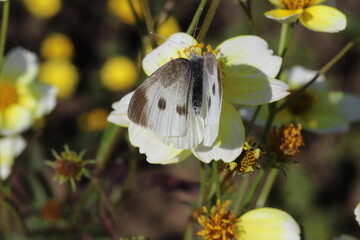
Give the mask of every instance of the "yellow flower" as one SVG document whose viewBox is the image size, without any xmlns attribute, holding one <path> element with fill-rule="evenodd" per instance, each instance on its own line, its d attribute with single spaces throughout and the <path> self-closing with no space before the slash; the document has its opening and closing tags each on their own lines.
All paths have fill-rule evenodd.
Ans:
<svg viewBox="0 0 360 240">
<path fill-rule="evenodd" d="M 41 55 L 45 58 L 50 59 L 52 58 L 69 59 L 71 58 L 73 54 L 74 48 L 70 39 L 66 36 L 62 34 L 58 33 L 54 33 L 49 36 L 45 39 L 43 41 L 41 45 Z"/>
<path fill-rule="evenodd" d="M 233 239 L 237 237 L 237 220 L 235 216 L 232 212 L 227 209 L 231 201 L 226 201 L 225 203 L 221 203 L 220 200 L 217 200 L 216 205 L 209 210 L 204 206 L 200 215 L 197 219 L 199 223 L 203 228 L 197 234 L 207 240 L 229 240 Z"/>
<path fill-rule="evenodd" d="M 157 34 L 158 34 L 163 37 L 167 38 L 173 34 L 181 31 L 180 27 L 175 17 L 170 16 L 172 17 L 169 17 L 157 27 Z M 158 38 L 158 43 L 162 44 L 165 40 L 164 38 Z"/>
<path fill-rule="evenodd" d="M 109 90 L 114 91 L 128 90 L 133 87 L 136 83 L 138 76 L 138 72 L 135 63 L 130 59 L 126 57 L 122 56 L 115 56 L 110 58 L 105 62 L 100 71 L 101 79 L 102 84 Z"/>
<path fill-rule="evenodd" d="M 258 208 L 247 212 L 239 218 L 237 222 L 238 230 L 238 235 L 237 240 L 258 240 L 262 239 L 281 240 L 300 240 L 300 228 L 294 219 L 287 213 L 281 210 L 273 208 Z"/>
<path fill-rule="evenodd" d="M 52 87 L 35 80 L 36 73 L 38 68 L 36 55 L 22 48 L 18 47 L 10 51 L 6 56 L 2 71 L 0 78 L 0 135 L 8 135 L 21 132 L 27 129 L 33 124 L 34 120 L 43 116 L 51 111 L 56 106 L 56 89 Z"/>
<path fill-rule="evenodd" d="M 70 97 L 74 91 L 77 85 L 78 81 L 78 73 L 77 69 L 71 62 L 64 60 L 48 60 L 40 65 L 39 80 L 43 82 L 53 86 L 58 89 L 58 97 L 63 98 Z"/>
<path fill-rule="evenodd" d="M 232 104 L 256 105 L 276 101 L 288 95 L 288 86 L 279 80 L 274 79 L 280 68 L 282 59 L 274 55 L 264 40 L 255 36 L 238 36 L 229 39 L 220 44 L 215 50 L 217 59 L 223 73 L 222 79 L 223 85 L 223 96 L 218 132 L 210 137 L 205 137 L 204 125 L 199 124 L 188 128 L 187 133 L 181 136 L 167 137 L 161 136 L 130 121 L 126 114 L 133 91 L 113 105 L 114 110 L 107 119 L 118 125 L 129 127 L 129 135 L 130 141 L 134 146 L 138 146 L 141 153 L 146 153 L 148 162 L 165 164 L 174 163 L 182 160 L 193 154 L 202 161 L 208 163 L 212 160 L 222 160 L 226 162 L 230 162 L 236 159 L 242 151 L 245 137 L 245 130 L 241 119 L 237 111 Z M 168 40 L 150 53 L 143 60 L 143 68 L 146 74 L 150 75 L 172 59 L 181 57 L 188 58 L 189 48 L 201 53 L 202 49 L 193 37 L 185 33 L 175 33 Z M 193 123 L 197 121 L 194 114 L 188 115 Z M 169 122 L 164 122 L 170 126 L 175 123 Z"/>
<path fill-rule="evenodd" d="M 273 19 L 282 23 L 290 23 L 295 21 L 298 19 L 300 20 L 301 24 L 311 30 L 321 32 L 327 32 L 331 33 L 340 31 L 345 29 L 347 23 L 346 16 L 341 12 L 335 8 L 323 5 L 318 4 L 327 0 L 268 0 L 273 4 L 280 9 L 271 10 L 265 13 L 265 16 L 271 19 Z"/>
<path fill-rule="evenodd" d="M 139 0 L 108 0 L 108 6 L 111 11 L 115 14 L 124 22 L 130 25 L 132 25 L 136 24 L 137 20 L 135 16 L 135 15 L 141 19 L 142 19 L 142 13 L 141 6 Z M 131 2 L 133 4 L 128 4 Z M 135 14 L 134 13 L 135 10 Z"/>
<path fill-rule="evenodd" d="M 107 117 L 109 113 L 105 109 L 101 108 L 95 108 L 88 112 L 81 115 L 80 116 L 78 120 L 78 124 L 83 130 L 88 131 L 97 131 L 105 129 L 107 125 Z"/>
<path fill-rule="evenodd" d="M 247 173 L 251 174 L 255 171 L 253 170 L 260 168 L 259 160 L 262 154 L 263 154 L 259 148 L 255 148 L 252 143 L 245 142 L 243 148 L 243 150 L 238 158 L 234 161 L 227 164 L 226 167 L 228 169 L 232 172 L 235 173 L 243 174 Z"/>
<path fill-rule="evenodd" d="M 23 0 L 25 6 L 30 13 L 39 18 L 44 18 L 42 19 L 50 18 L 57 14 L 60 11 L 62 4 L 61 0 Z"/>
<path fill-rule="evenodd" d="M 11 137 L 0 138 L 0 180 L 4 180 L 5 179 L 10 175 L 12 166 L 16 157 L 17 157 L 22 153 L 26 146 L 26 142 L 22 137 L 18 136 L 9 136 Z"/>
</svg>

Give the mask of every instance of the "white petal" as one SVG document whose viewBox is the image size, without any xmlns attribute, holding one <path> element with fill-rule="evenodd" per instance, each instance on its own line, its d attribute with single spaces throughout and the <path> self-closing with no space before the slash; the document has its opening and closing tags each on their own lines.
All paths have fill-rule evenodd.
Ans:
<svg viewBox="0 0 360 240">
<path fill-rule="evenodd" d="M 128 127 L 130 123 L 130 121 L 127 115 L 128 108 L 130 100 L 134 92 L 134 91 L 130 93 L 129 93 L 123 97 L 120 101 L 116 102 L 112 105 L 113 110 L 108 117 L 107 120 L 108 121 L 117 125 L 125 127 Z"/>
<path fill-rule="evenodd" d="M 55 107 L 56 105 L 56 101 L 57 89 L 54 87 L 41 83 L 37 82 L 33 84 L 32 83 L 31 88 L 38 102 L 35 110 L 34 115 L 36 117 L 40 117 L 45 115 L 52 111 Z"/>
<path fill-rule="evenodd" d="M 35 54 L 21 47 L 17 47 L 9 52 L 6 56 L 4 61 L 3 70 L 2 74 L 3 78 L 11 81 L 15 81 L 18 83 L 27 84 L 33 81 L 36 74 L 38 70 L 37 58 Z"/>
<path fill-rule="evenodd" d="M 144 71 L 147 75 L 151 75 L 155 71 L 163 65 L 173 59 L 181 57 L 186 57 L 184 50 L 189 47 L 197 43 L 197 41 L 191 36 L 185 33 L 176 33 L 171 35 L 168 40 L 148 54 L 144 58 L 142 63 Z"/>
<path fill-rule="evenodd" d="M 8 176 L 11 172 L 11 168 L 16 157 L 18 157 L 25 148 L 26 147 L 26 143 L 24 139 L 22 137 L 18 136 L 13 136 L 15 137 L 0 138 L 0 179 L 4 179 L 8 177 Z"/>
<path fill-rule="evenodd" d="M 329 97 L 332 104 L 336 104 L 341 106 L 340 107 L 341 115 L 346 118 L 349 122 L 358 121 L 360 120 L 360 96 L 359 96 L 352 94 L 347 94 L 340 92 L 329 92 Z"/>
<path fill-rule="evenodd" d="M 31 125 L 33 121 L 30 110 L 20 105 L 12 105 L 3 112 L 2 117 L 2 125 L 0 129 L 0 133 L 4 135 L 11 135 L 15 133 L 20 133 L 28 129 Z"/>
<path fill-rule="evenodd" d="M 129 138 L 132 145 L 139 147 L 140 153 L 146 154 L 148 163 L 152 163 L 167 164 L 180 162 L 190 156 L 191 152 L 188 150 L 176 149 L 170 146 L 164 144 L 158 140 L 155 134 L 150 131 L 143 128 L 132 123 L 129 126 Z"/>
<path fill-rule="evenodd" d="M 247 66 L 247 67 L 251 66 L 254 68 L 248 68 L 248 70 L 253 71 L 261 71 L 266 75 L 272 78 L 276 76 L 280 69 L 282 61 L 280 57 L 273 55 L 273 51 L 268 49 L 268 44 L 262 38 L 255 36 L 237 36 L 229 39 L 220 44 L 216 49 L 218 53 L 217 57 L 222 60 L 225 64 L 225 74 L 226 72 L 226 66 L 233 66 L 242 67 Z"/>
<path fill-rule="evenodd" d="M 317 72 L 317 71 L 309 69 L 307 69 L 301 66 L 294 66 L 282 74 L 281 79 L 282 80 L 289 84 L 290 88 L 293 89 L 299 88 L 305 85 L 316 76 Z M 311 88 L 314 88 L 318 90 L 325 91 L 326 91 L 325 77 L 321 74 L 311 86 Z"/>
<path fill-rule="evenodd" d="M 245 132 L 243 124 L 239 114 L 235 109 L 235 108 L 225 101 L 223 101 L 222 110 L 220 120 L 219 133 L 217 138 L 214 143 L 211 147 L 206 147 L 201 144 L 199 146 L 192 150 L 195 156 L 199 158 L 202 161 L 208 163 L 212 160 L 222 160 L 225 162 L 230 162 L 236 159 L 241 153 L 245 137 Z"/>
<path fill-rule="evenodd" d="M 354 210 L 354 212 L 356 219 L 356 220 L 360 226 L 360 204 L 359 202 Z"/>
</svg>

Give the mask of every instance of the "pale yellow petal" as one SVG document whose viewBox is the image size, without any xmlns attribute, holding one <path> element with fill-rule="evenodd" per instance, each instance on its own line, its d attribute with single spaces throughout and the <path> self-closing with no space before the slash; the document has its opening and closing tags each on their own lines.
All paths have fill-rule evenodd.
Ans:
<svg viewBox="0 0 360 240">
<path fill-rule="evenodd" d="M 311 30 L 321 32 L 326 32 L 331 33 L 338 32 L 345 29 L 347 22 L 346 16 L 341 12 L 335 8 L 323 5 L 315 5 L 317 6 L 312 6 L 305 9 L 304 13 L 300 17 L 300 21 L 303 25 Z"/>
<path fill-rule="evenodd" d="M 222 110 L 220 119 L 220 123 L 218 136 L 214 143 L 211 147 L 207 147 L 201 144 L 192 151 L 197 158 L 206 163 L 208 163 L 212 160 L 222 160 L 225 162 L 230 162 L 236 159 L 241 153 L 244 142 L 245 136 L 245 132 L 243 124 L 240 116 L 233 106 L 225 101 L 223 101 Z"/>
<path fill-rule="evenodd" d="M 275 20 L 281 23 L 292 23 L 296 21 L 303 12 L 303 9 L 292 10 L 284 9 L 274 9 L 276 10 L 271 10 L 267 12 L 264 13 L 267 18 Z"/>
<path fill-rule="evenodd" d="M 145 56 L 142 63 L 144 71 L 147 75 L 151 75 L 155 71 L 163 65 L 173 59 L 181 57 L 187 57 L 184 51 L 187 47 L 192 46 L 198 42 L 191 36 L 185 33 L 179 32 L 181 33 L 176 33 L 170 36 L 168 40 L 164 43 Z"/>
<path fill-rule="evenodd" d="M 360 226 L 360 204 L 359 202 L 354 210 L 354 212 L 356 219 L 356 220 Z"/>
<path fill-rule="evenodd" d="M 6 179 L 9 175 L 11 172 L 11 168 L 14 162 L 15 158 L 19 156 L 26 146 L 26 142 L 25 141 L 22 137 L 18 136 L 14 136 L 10 137 L 0 138 L 0 179 Z"/>
<path fill-rule="evenodd" d="M 269 2 L 278 7 L 284 7 L 284 5 L 281 0 L 269 0 Z"/>
<path fill-rule="evenodd" d="M 2 114 L 2 125 L 0 128 L 0 132 L 3 134 L 8 135 L 16 133 L 19 133 L 27 129 L 31 126 L 32 120 L 31 112 L 27 109 L 20 105 L 12 105 L 12 106 L 8 108 L 0 114 Z"/>
</svg>

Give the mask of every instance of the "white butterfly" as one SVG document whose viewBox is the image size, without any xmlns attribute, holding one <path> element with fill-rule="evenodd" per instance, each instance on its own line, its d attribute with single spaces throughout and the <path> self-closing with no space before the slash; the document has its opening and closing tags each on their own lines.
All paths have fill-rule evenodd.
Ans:
<svg viewBox="0 0 360 240">
<path fill-rule="evenodd" d="M 204 146 L 212 146 L 218 134 L 222 100 L 222 86 L 221 75 L 218 63 L 213 53 L 209 52 L 202 56 L 192 52 L 189 59 L 179 58 L 172 60 L 155 71 L 149 78 L 144 81 L 134 93 L 130 101 L 128 111 L 128 116 L 131 121 L 136 124 L 150 130 L 155 133 L 160 141 L 168 145 L 172 144 L 174 148 L 187 149 L 195 147 L 202 142 Z"/>
</svg>

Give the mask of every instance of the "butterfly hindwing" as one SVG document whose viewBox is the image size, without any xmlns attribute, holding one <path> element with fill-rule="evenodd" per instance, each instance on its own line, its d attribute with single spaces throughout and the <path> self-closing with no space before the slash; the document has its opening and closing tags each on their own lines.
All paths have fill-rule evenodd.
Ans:
<svg viewBox="0 0 360 240">
<path fill-rule="evenodd" d="M 157 70 L 147 79 L 143 83 L 135 92 L 130 101 L 128 112 L 129 119 L 136 124 L 151 130 L 155 133 L 161 136 L 181 136 L 187 133 L 188 127 L 188 113 L 190 108 L 189 101 L 191 94 L 191 70 L 188 59 L 178 58 L 167 63 Z"/>
<path fill-rule="evenodd" d="M 203 146 L 211 146 L 217 138 L 220 121 L 220 117 L 223 91 L 222 86 L 221 74 L 217 60 L 214 54 L 208 51 L 203 57 L 203 95 L 202 108 L 201 110 L 204 117 L 204 137 Z"/>
</svg>

